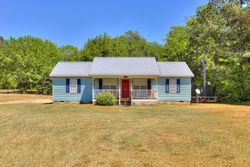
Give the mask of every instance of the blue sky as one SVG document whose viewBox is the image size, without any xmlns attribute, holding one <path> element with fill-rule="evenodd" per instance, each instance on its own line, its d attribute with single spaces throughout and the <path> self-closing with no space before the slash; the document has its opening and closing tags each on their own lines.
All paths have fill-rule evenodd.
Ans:
<svg viewBox="0 0 250 167">
<path fill-rule="evenodd" d="M 7 38 L 11 36 L 16 37 L 27 35 L 30 35 L 47 39 L 54 42 L 59 46 L 69 44 L 74 45 L 80 48 L 87 42 L 87 40 L 105 32 L 113 36 L 121 35 L 124 32 L 130 30 L 138 31 L 141 35 L 151 41 L 162 43 L 171 26 L 185 24 L 186 19 L 194 15 L 197 7 L 208 2 L 208 0 L 124 0 L 43 0 L 0 0 L 0 36 Z"/>
</svg>

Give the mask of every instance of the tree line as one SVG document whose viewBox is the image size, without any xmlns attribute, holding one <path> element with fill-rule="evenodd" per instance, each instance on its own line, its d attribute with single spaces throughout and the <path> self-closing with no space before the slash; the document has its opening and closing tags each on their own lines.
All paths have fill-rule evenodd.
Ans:
<svg viewBox="0 0 250 167">
<path fill-rule="evenodd" d="M 0 37 L 0 89 L 18 89 L 24 93 L 28 90 L 32 90 L 42 94 L 51 94 L 51 80 L 49 74 L 58 61 L 92 61 L 94 57 L 100 56 L 101 57 L 141 57 L 150 56 L 154 57 L 159 61 L 185 61 L 194 73 L 195 77 L 192 82 L 197 85 L 202 86 L 202 72 L 201 59 L 205 57 L 207 64 L 207 79 L 212 85 L 216 87 L 216 93 L 220 101 L 250 101 L 250 9 L 248 0 L 210 0 L 208 4 L 198 7 L 195 15 L 186 21 L 185 26 L 173 26 L 168 34 L 166 35 L 164 44 L 148 41 L 136 31 L 129 31 L 119 36 L 113 37 L 105 33 L 89 39 L 81 49 L 71 45 L 68 45 L 59 47 L 53 42 L 30 36 L 15 38 L 11 37 L 7 39 Z"/>
</svg>

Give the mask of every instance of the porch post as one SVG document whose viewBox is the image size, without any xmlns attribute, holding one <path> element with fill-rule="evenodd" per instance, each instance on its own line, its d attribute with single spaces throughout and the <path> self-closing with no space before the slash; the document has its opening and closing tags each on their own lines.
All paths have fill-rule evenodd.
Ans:
<svg viewBox="0 0 250 167">
<path fill-rule="evenodd" d="M 119 107 L 121 104 L 121 84 L 120 79 L 119 77 L 118 82 L 119 94 L 118 98 L 119 102 Z"/>
</svg>

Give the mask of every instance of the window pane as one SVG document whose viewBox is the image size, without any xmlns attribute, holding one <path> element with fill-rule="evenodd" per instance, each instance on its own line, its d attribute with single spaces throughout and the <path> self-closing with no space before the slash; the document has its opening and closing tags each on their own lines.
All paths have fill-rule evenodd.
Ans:
<svg viewBox="0 0 250 167">
<path fill-rule="evenodd" d="M 109 82 L 110 86 L 116 86 L 117 84 L 117 79 L 110 79 Z"/>
<path fill-rule="evenodd" d="M 109 89 L 109 86 L 105 85 L 101 88 L 105 89 Z"/>
<path fill-rule="evenodd" d="M 147 79 L 133 79 L 133 89 L 138 89 L 139 90 L 143 89 L 147 89 Z"/>
<path fill-rule="evenodd" d="M 70 79 L 70 93 L 76 93 L 77 91 L 77 79 Z"/>
<path fill-rule="evenodd" d="M 138 85 L 147 86 L 147 79 L 133 79 L 133 85 Z"/>
<path fill-rule="evenodd" d="M 103 79 L 103 88 L 106 89 L 116 89 L 117 84 L 118 86 L 117 79 Z"/>
<path fill-rule="evenodd" d="M 133 88 L 134 89 L 139 89 L 139 86 L 134 85 Z"/>
<path fill-rule="evenodd" d="M 116 89 L 116 86 L 110 86 L 110 89 Z"/>
<path fill-rule="evenodd" d="M 103 79 L 103 86 L 109 86 L 109 79 Z"/>
<path fill-rule="evenodd" d="M 177 86 L 176 87 L 177 82 L 176 79 L 170 79 L 170 83 L 169 88 L 170 88 L 169 92 L 172 93 L 176 93 L 176 92 L 177 88 L 176 90 Z"/>
</svg>

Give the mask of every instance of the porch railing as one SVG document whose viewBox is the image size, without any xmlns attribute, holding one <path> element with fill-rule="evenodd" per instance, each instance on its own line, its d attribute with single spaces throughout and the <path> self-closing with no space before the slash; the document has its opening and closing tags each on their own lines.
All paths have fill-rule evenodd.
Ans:
<svg viewBox="0 0 250 167">
<path fill-rule="evenodd" d="M 136 89 L 135 91 L 135 89 L 130 92 L 132 92 L 131 94 L 133 99 L 156 99 L 157 91 L 155 90 L 151 90 L 145 89 L 141 90 L 137 89 L 139 90 Z"/>
<path fill-rule="evenodd" d="M 131 89 L 131 98 L 134 99 L 156 99 L 157 95 L 157 91 L 155 90 L 142 89 L 142 90 L 137 89 L 133 89 L 132 91 Z M 118 100 L 119 98 L 119 89 L 95 89 L 94 92 L 94 99 L 96 98 L 99 93 L 104 92 L 109 92 L 113 94 Z"/>
<path fill-rule="evenodd" d="M 119 89 L 95 89 L 94 92 L 94 100 L 96 98 L 99 93 L 104 92 L 109 92 L 114 95 L 118 100 L 119 96 Z"/>
</svg>

